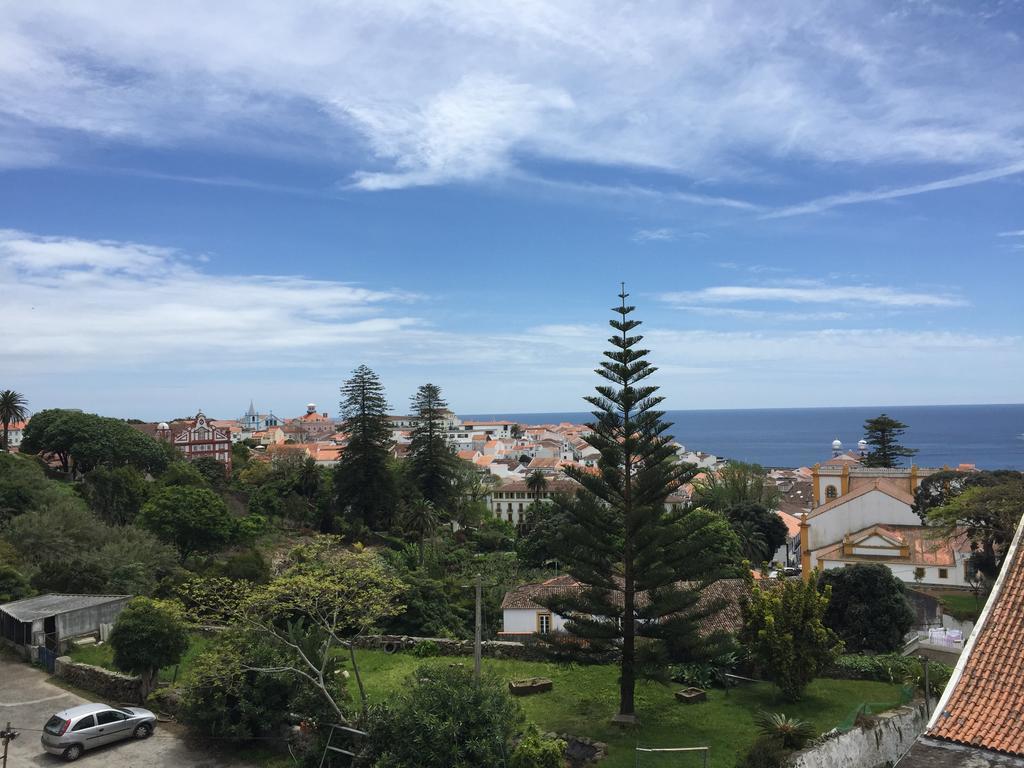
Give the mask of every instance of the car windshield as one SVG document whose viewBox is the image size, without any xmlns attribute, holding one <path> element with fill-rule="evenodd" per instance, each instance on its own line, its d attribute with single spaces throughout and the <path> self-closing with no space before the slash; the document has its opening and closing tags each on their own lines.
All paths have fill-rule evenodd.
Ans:
<svg viewBox="0 0 1024 768">
<path fill-rule="evenodd" d="M 54 715 L 47 722 L 44 727 L 44 731 L 53 735 L 61 735 L 61 730 L 64 724 L 64 719 Z"/>
</svg>

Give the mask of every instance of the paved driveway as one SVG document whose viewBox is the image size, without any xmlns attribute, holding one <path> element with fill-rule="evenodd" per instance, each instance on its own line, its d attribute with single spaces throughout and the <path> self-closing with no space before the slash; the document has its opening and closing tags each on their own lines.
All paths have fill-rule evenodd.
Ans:
<svg viewBox="0 0 1024 768">
<path fill-rule="evenodd" d="M 48 682 L 46 674 L 40 669 L 0 654 L 0 727 L 9 720 L 20 735 L 9 745 L 8 768 L 32 768 L 39 765 L 55 768 L 66 763 L 58 757 L 45 753 L 40 744 L 40 730 L 49 717 L 57 711 L 88 701 Z M 85 752 L 76 765 L 85 768 L 223 768 L 227 766 L 243 768 L 242 764 L 229 761 L 222 757 L 203 754 L 202 748 L 194 748 L 186 745 L 177 728 L 169 728 L 161 724 L 150 738 L 141 741 L 129 740 Z"/>
</svg>

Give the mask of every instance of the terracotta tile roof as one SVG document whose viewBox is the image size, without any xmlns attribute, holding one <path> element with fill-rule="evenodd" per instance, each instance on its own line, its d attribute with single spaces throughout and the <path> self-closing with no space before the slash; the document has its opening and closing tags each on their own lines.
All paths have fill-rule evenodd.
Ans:
<svg viewBox="0 0 1024 768">
<path fill-rule="evenodd" d="M 781 509 L 776 511 L 776 514 L 780 517 L 787 528 L 788 534 L 791 537 L 799 535 L 800 529 L 800 519 L 795 515 Z"/>
<path fill-rule="evenodd" d="M 841 466 L 847 464 L 861 464 L 861 458 L 852 452 L 848 452 L 832 458 L 822 463 L 821 466 Z"/>
<path fill-rule="evenodd" d="M 910 506 L 914 504 L 914 497 L 891 481 L 883 478 L 873 478 L 858 487 L 814 509 L 810 514 L 811 518 L 842 505 L 876 490 Z"/>
<path fill-rule="evenodd" d="M 473 450 L 460 450 L 457 452 L 457 456 L 462 459 L 470 461 L 473 461 L 477 455 L 477 451 Z"/>
<path fill-rule="evenodd" d="M 907 546 L 909 550 L 909 557 L 857 555 L 843 555 L 843 541 L 814 555 L 819 560 L 840 560 L 846 562 L 879 562 L 952 567 L 956 565 L 955 552 L 963 549 L 965 536 L 960 536 L 952 541 L 930 537 L 927 527 L 921 526 L 876 525 L 845 535 L 845 543 L 855 546 L 875 536 L 879 536 L 891 542 L 893 547 Z"/>
<path fill-rule="evenodd" d="M 927 735 L 931 737 L 1018 756 L 1024 756 L 1024 617 L 1024 549 L 1021 545 L 1024 523 L 1023 519 L 1017 529 L 1011 549 L 998 580 L 933 717 Z"/>
</svg>

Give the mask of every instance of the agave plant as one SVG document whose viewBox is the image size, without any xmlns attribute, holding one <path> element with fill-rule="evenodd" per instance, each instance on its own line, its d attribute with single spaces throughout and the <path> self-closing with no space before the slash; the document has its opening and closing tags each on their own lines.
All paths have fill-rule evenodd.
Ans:
<svg viewBox="0 0 1024 768">
<path fill-rule="evenodd" d="M 776 740 L 786 749 L 800 749 L 814 736 L 813 726 L 808 722 L 788 717 L 782 713 L 772 713 L 763 711 L 755 718 L 755 723 L 763 735 Z"/>
</svg>

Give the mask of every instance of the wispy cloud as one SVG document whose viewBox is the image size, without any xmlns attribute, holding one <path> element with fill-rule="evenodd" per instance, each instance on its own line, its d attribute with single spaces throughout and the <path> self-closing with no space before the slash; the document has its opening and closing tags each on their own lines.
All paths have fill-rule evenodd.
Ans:
<svg viewBox="0 0 1024 768">
<path fill-rule="evenodd" d="M 905 291 L 887 286 L 859 285 L 833 285 L 812 281 L 803 281 L 802 285 L 768 286 L 749 286 L 733 285 L 709 287 L 695 291 L 669 292 L 660 295 L 661 300 L 670 304 L 684 306 L 727 304 L 749 302 L 771 302 L 856 305 L 896 308 L 938 308 L 967 306 L 968 302 L 956 295 Z"/>
<path fill-rule="evenodd" d="M 1000 167 L 974 173 L 960 175 L 932 182 L 898 188 L 851 192 L 828 196 L 762 214 L 760 218 L 767 219 L 781 218 L 816 213 L 838 207 L 894 199 L 981 183 L 1024 173 L 1024 160 Z"/>
<path fill-rule="evenodd" d="M 1002 232 L 997 235 L 1000 237 L 1024 237 L 1024 229 L 1018 230 Z"/>
<path fill-rule="evenodd" d="M 673 241 L 678 239 L 679 235 L 674 229 L 668 228 L 657 228 L 655 229 L 641 229 L 635 232 L 632 239 L 637 242 L 641 243 L 650 242 L 658 242 Z"/>
<path fill-rule="evenodd" d="M 946 35 L 919 3 L 897 14 L 882 0 L 827 7 L 795 0 L 770 5 L 706 0 L 668 8 L 661 4 L 625 7 L 613 2 L 524 3 L 507 0 L 479 3 L 418 0 L 369 6 L 348 0 L 332 3 L 142 4 L 119 0 L 82 0 L 73 4 L 9 3 L 0 36 L 5 62 L 0 74 L 0 164 L 65 162 L 77 136 L 149 146 L 214 145 L 271 153 L 302 153 L 330 163 L 359 190 L 378 190 L 509 177 L 533 160 L 668 172 L 692 178 L 745 179 L 777 170 L 779 160 L 866 166 L 918 164 L 954 167 L 1002 166 L 1019 159 L 1024 118 L 1016 69 L 994 78 L 995 65 L 1014 60 L 1019 44 L 1007 36 L 1005 19 L 969 17 L 970 34 Z"/>
</svg>

